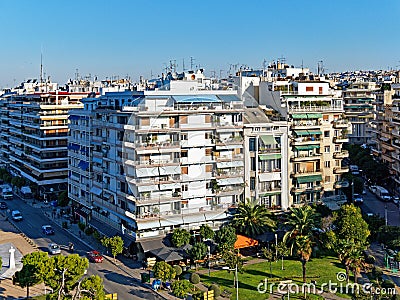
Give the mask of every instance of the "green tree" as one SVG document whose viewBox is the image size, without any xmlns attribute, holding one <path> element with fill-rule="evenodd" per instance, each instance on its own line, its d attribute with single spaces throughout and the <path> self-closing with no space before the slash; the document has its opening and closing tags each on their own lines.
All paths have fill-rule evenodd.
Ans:
<svg viewBox="0 0 400 300">
<path fill-rule="evenodd" d="M 237 271 L 241 273 L 243 272 L 243 261 L 238 252 L 237 253 L 233 250 L 229 250 L 222 253 L 222 257 L 224 260 L 228 269 L 228 273 L 233 272 L 234 272 L 237 267 Z M 234 285 L 232 286 L 235 286 L 235 281 L 237 280 L 235 276 L 236 276 L 235 274 L 233 282 Z"/>
<path fill-rule="evenodd" d="M 105 298 L 105 294 L 104 290 L 103 281 L 101 277 L 97 275 L 92 275 L 92 276 L 84 278 L 79 284 L 79 288 L 77 289 L 77 293 L 78 299 L 87 300 L 104 300 Z"/>
<path fill-rule="evenodd" d="M 269 262 L 270 273 L 270 277 L 272 277 L 272 262 L 275 261 L 275 257 L 274 252 L 272 249 L 266 248 L 264 247 L 262 250 L 264 258 Z"/>
<path fill-rule="evenodd" d="M 172 242 L 175 247 L 179 247 L 178 248 L 183 246 L 189 244 L 190 240 L 190 233 L 186 230 L 182 228 L 175 228 L 172 234 Z"/>
<path fill-rule="evenodd" d="M 114 262 L 115 260 L 117 255 L 122 253 L 123 251 L 124 242 L 120 236 L 114 236 L 109 239 L 109 246 L 111 250 L 111 252 L 113 256 Z"/>
<path fill-rule="evenodd" d="M 367 265 L 365 261 L 364 256 L 361 250 L 360 249 L 356 249 L 350 253 L 349 260 L 350 268 L 353 274 L 354 278 L 354 283 L 357 283 L 357 279 L 362 269 L 365 269 Z"/>
<path fill-rule="evenodd" d="M 162 280 L 163 281 L 171 280 L 171 279 L 175 278 L 176 274 L 175 270 L 172 266 L 167 263 L 163 261 L 159 261 L 161 262 L 156 262 L 154 266 L 153 267 L 154 276 L 157 278 Z"/>
<path fill-rule="evenodd" d="M 202 240 L 209 239 L 213 239 L 215 235 L 215 233 L 211 227 L 208 225 L 204 224 L 200 226 L 200 235 L 202 239 Z"/>
<path fill-rule="evenodd" d="M 296 236 L 295 241 L 295 246 L 296 252 L 302 265 L 302 271 L 303 281 L 305 284 L 306 280 L 306 264 L 309 260 L 311 256 L 312 252 L 312 237 L 308 235 L 304 236 L 302 235 L 300 236 Z"/>
<path fill-rule="evenodd" d="M 62 207 L 64 207 L 68 205 L 69 201 L 68 195 L 68 191 L 62 191 L 58 196 L 58 205 Z"/>
<path fill-rule="evenodd" d="M 275 227 L 275 222 L 271 218 L 272 214 L 265 206 L 257 204 L 256 200 L 250 200 L 248 199 L 244 202 L 240 202 L 237 211 L 234 216 L 232 224 L 239 232 L 247 236 L 253 237 Z"/>
<path fill-rule="evenodd" d="M 82 258 L 77 254 L 73 254 L 68 256 L 58 255 L 50 258 L 49 263 L 49 268 L 47 269 L 47 273 L 45 277 L 45 284 L 51 287 L 57 296 L 58 300 L 62 299 L 66 296 L 75 288 L 79 281 L 85 273 L 89 265 L 87 258 Z"/>
<path fill-rule="evenodd" d="M 290 254 L 290 250 L 284 242 L 280 242 L 276 247 L 277 254 L 281 257 L 281 269 L 284 270 L 284 257 L 289 255 Z"/>
<path fill-rule="evenodd" d="M 225 225 L 227 226 L 222 226 L 219 231 L 216 232 L 215 238 L 218 245 L 220 251 L 228 249 L 228 250 L 233 249 L 235 243 L 237 239 L 237 236 L 235 230 L 236 229 L 229 225 Z"/>
<path fill-rule="evenodd" d="M 207 246 L 203 243 L 195 243 L 191 249 L 189 250 L 189 254 L 192 260 L 195 262 L 196 266 L 196 271 L 198 268 L 198 260 L 203 260 L 207 253 Z"/>
<path fill-rule="evenodd" d="M 289 215 L 285 223 L 290 229 L 286 233 L 283 240 L 289 246 L 291 255 L 293 255 L 294 246 L 296 245 L 296 239 L 298 236 L 305 237 L 312 237 L 313 233 L 313 228 L 317 227 L 319 216 L 311 206 L 303 206 L 296 208 L 291 208 Z"/>
<path fill-rule="evenodd" d="M 47 271 L 49 267 L 49 258 L 47 253 L 43 252 L 34 252 L 26 255 L 22 258 L 23 267 L 20 271 L 16 272 L 13 279 L 14 283 L 22 287 L 23 288 L 27 287 L 27 298 L 29 298 L 29 288 L 44 281 Z"/>
<path fill-rule="evenodd" d="M 193 286 L 187 279 L 173 282 L 171 287 L 174 295 L 180 298 L 183 298 L 187 296 L 189 292 L 191 292 L 193 288 Z"/>
</svg>

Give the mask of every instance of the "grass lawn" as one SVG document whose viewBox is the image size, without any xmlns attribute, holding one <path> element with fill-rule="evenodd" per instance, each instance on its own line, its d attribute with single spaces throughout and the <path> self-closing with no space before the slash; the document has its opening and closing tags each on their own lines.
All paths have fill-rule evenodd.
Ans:
<svg viewBox="0 0 400 300">
<path fill-rule="evenodd" d="M 257 286 L 267 278 L 277 284 L 282 280 L 289 280 L 302 284 L 302 269 L 300 261 L 290 260 L 284 260 L 284 266 L 285 270 L 281 270 L 281 260 L 272 263 L 272 278 L 270 278 L 269 267 L 269 262 L 255 264 L 245 265 L 243 274 L 239 274 L 239 299 L 268 299 L 269 295 L 269 286 L 266 294 L 258 293 Z M 338 282 L 336 275 L 339 272 L 345 272 L 337 259 L 333 257 L 326 257 L 324 258 L 315 258 L 311 260 L 306 264 L 307 272 L 307 283 L 314 279 L 317 283 L 317 289 L 319 289 L 321 283 Z M 208 274 L 201 276 L 202 282 L 206 284 L 217 283 L 222 287 L 222 290 L 226 289 L 232 293 L 231 299 L 236 299 L 236 291 L 233 286 L 234 272 L 229 273 L 225 270 L 211 272 L 211 276 L 209 279 Z"/>
</svg>

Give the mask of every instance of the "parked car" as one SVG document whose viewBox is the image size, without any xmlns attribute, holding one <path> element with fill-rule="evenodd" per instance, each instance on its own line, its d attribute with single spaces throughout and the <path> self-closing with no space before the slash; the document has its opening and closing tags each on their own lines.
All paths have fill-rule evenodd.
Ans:
<svg viewBox="0 0 400 300">
<path fill-rule="evenodd" d="M 103 262 L 104 259 L 103 256 L 100 254 L 101 253 L 95 250 L 88 252 L 87 256 L 88 256 L 89 261 L 96 263 L 100 263 Z"/>
<path fill-rule="evenodd" d="M 22 215 L 19 210 L 13 210 L 11 214 L 12 215 L 12 219 L 15 221 L 22 221 L 23 219 Z"/>
<path fill-rule="evenodd" d="M 6 203 L 7 202 L 2 201 L 1 203 L 0 201 L 0 209 L 3 209 L 1 210 L 6 209 L 8 208 L 8 207 Z"/>
<path fill-rule="evenodd" d="M 46 235 L 53 235 L 55 234 L 54 230 L 51 225 L 43 225 L 42 228 L 43 233 Z"/>
<path fill-rule="evenodd" d="M 400 200 L 399 196 L 392 196 L 392 200 L 395 204 L 399 204 Z"/>
<path fill-rule="evenodd" d="M 355 204 L 361 204 L 363 203 L 363 199 L 362 195 L 358 194 L 354 194 L 353 196 L 353 200 Z"/>
<path fill-rule="evenodd" d="M 54 255 L 59 254 L 61 253 L 61 249 L 60 246 L 54 243 L 50 243 L 48 246 L 48 250 L 50 254 Z"/>
</svg>

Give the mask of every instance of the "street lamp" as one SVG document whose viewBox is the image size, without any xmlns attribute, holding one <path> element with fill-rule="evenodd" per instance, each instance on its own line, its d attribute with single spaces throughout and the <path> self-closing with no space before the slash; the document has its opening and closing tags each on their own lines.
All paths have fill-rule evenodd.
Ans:
<svg viewBox="0 0 400 300">
<path fill-rule="evenodd" d="M 278 256 L 278 248 L 277 250 L 278 246 L 278 236 L 276 232 L 275 235 L 275 257 L 277 260 Z"/>
<path fill-rule="evenodd" d="M 239 295 L 238 280 L 238 266 L 236 262 L 235 269 L 229 269 L 229 271 L 233 271 L 233 270 L 235 271 L 236 287 L 236 300 L 239 300 Z"/>
<path fill-rule="evenodd" d="M 208 250 L 208 270 L 209 268 L 208 272 L 208 276 L 210 277 L 210 246 L 209 245 L 207 246 Z"/>
<path fill-rule="evenodd" d="M 354 203 L 354 180 L 352 177 L 351 186 L 351 190 L 352 188 L 351 193 L 351 202 Z"/>
</svg>

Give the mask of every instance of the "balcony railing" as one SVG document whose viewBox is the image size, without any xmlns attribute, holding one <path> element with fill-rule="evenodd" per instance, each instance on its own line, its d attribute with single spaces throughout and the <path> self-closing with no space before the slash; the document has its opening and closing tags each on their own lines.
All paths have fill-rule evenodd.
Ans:
<svg viewBox="0 0 400 300">
<path fill-rule="evenodd" d="M 339 137 L 334 137 L 333 140 L 334 143 L 345 143 L 349 142 L 349 138 L 346 136 L 337 136 Z"/>
<path fill-rule="evenodd" d="M 334 158 L 344 158 L 349 157 L 349 152 L 347 150 L 343 150 L 339 152 L 335 152 L 333 155 Z"/>
<path fill-rule="evenodd" d="M 336 167 L 333 169 L 334 173 L 338 174 L 345 173 L 349 172 L 349 167 Z"/>
</svg>

